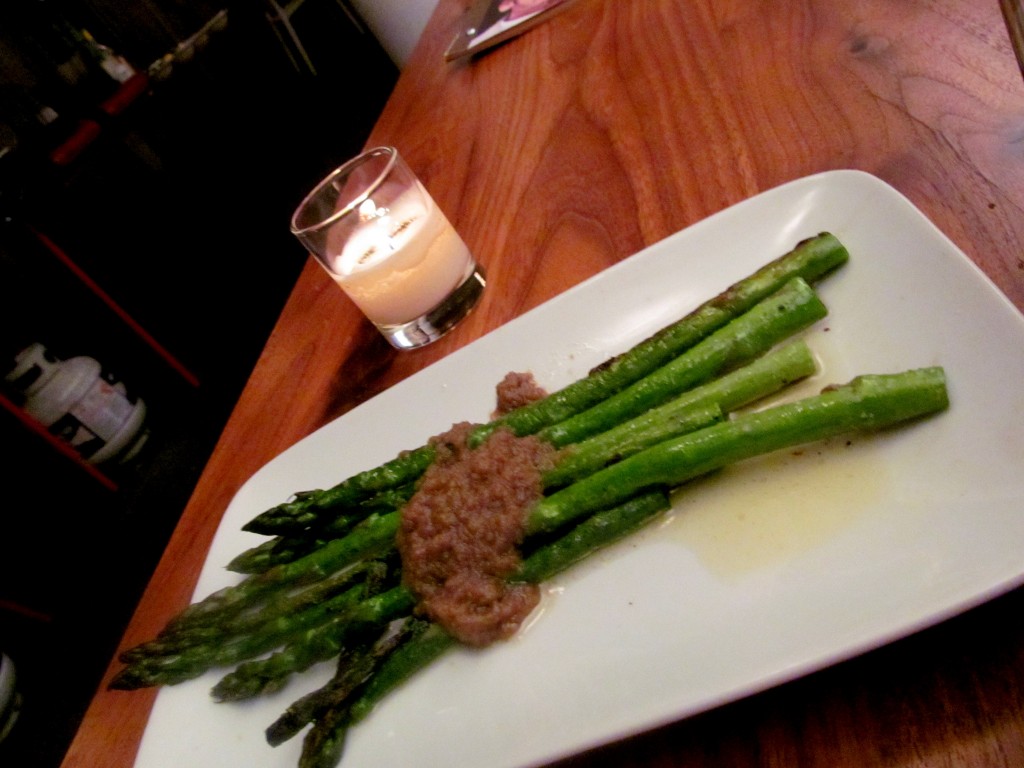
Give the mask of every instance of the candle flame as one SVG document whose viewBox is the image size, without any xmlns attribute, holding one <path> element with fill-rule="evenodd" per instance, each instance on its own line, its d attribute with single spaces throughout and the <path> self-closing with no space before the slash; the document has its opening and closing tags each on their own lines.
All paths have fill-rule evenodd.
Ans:
<svg viewBox="0 0 1024 768">
<path fill-rule="evenodd" d="M 364 222 L 370 221 L 388 215 L 389 209 L 385 207 L 377 207 L 373 200 L 369 198 L 360 204 L 358 211 L 360 220 Z"/>
</svg>

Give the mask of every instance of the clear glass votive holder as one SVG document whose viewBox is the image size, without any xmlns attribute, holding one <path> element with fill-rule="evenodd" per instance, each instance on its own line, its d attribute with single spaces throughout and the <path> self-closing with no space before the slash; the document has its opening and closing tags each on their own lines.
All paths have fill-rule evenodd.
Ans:
<svg viewBox="0 0 1024 768">
<path fill-rule="evenodd" d="M 305 197 L 292 216 L 291 230 L 365 315 L 396 349 L 412 349 L 431 343 L 456 326 L 477 304 L 486 283 L 484 273 L 456 231 L 394 147 L 378 147 L 367 151 L 331 172 Z"/>
</svg>

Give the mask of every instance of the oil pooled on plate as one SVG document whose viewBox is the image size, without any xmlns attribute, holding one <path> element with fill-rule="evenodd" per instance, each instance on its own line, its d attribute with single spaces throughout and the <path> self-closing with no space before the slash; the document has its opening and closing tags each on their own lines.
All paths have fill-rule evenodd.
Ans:
<svg viewBox="0 0 1024 768">
<path fill-rule="evenodd" d="M 675 493 L 674 510 L 659 534 L 684 545 L 715 575 L 730 580 L 777 564 L 820 545 L 868 513 L 886 489 L 887 467 L 871 449 L 872 436 L 834 439 L 746 461 L 690 483 Z"/>
</svg>

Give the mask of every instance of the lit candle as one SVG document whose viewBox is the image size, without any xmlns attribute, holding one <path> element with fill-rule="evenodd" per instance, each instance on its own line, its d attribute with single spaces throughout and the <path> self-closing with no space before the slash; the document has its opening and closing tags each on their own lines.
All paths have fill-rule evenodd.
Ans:
<svg viewBox="0 0 1024 768">
<path fill-rule="evenodd" d="M 438 206 L 392 146 L 370 149 L 331 172 L 307 195 L 292 216 L 291 230 L 334 280 L 396 349 L 413 349 L 435 341 L 456 326 L 476 305 L 486 284 L 484 272 Z"/>
<path fill-rule="evenodd" d="M 369 319 L 379 325 L 400 325 L 425 314 L 436 307 L 472 273 L 475 265 L 472 255 L 452 226 L 427 193 L 417 182 L 418 189 L 409 189 L 386 206 L 378 207 L 371 198 L 366 200 L 358 208 L 359 226 L 329 256 L 332 276 Z"/>
</svg>

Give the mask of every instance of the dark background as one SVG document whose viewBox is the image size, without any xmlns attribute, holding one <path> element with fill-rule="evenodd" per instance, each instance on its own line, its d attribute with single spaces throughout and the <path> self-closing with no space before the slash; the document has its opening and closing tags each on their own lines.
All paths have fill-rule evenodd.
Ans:
<svg viewBox="0 0 1024 768">
<path fill-rule="evenodd" d="M 118 488 L 110 490 L 27 428 L 9 410 L 0 410 L 3 500 L 0 504 L 0 649 L 14 661 L 23 703 L 15 728 L 0 746 L 0 766 L 58 766 L 121 634 L 307 256 L 287 230 L 290 214 L 307 189 L 328 170 L 360 151 L 397 78 L 396 68 L 350 8 L 335 0 L 305 0 L 290 19 L 309 61 L 280 32 L 269 1 L 220 5 L 199 0 L 65 0 L 5 0 L 0 6 L 0 363 L 6 374 L 18 350 L 39 341 L 59 357 L 88 356 L 98 360 L 147 404 L 149 437 L 140 455 L 127 465 L 98 467 Z M 151 77 L 145 91 L 118 114 L 100 108 L 119 88 L 77 38 L 83 29 Z M 38 232 L 60 249 L 200 383 L 190 383 L 48 249 Z M 70 163 L 52 159 L 86 120 L 96 135 Z M 194 36 L 224 10 L 227 23 Z M 3 394 L 17 406 L 19 394 L 8 387 Z"/>
</svg>

